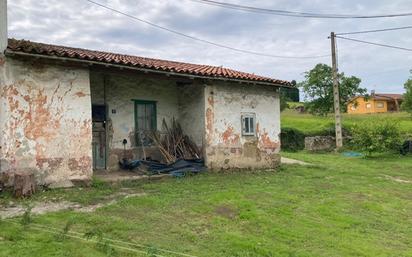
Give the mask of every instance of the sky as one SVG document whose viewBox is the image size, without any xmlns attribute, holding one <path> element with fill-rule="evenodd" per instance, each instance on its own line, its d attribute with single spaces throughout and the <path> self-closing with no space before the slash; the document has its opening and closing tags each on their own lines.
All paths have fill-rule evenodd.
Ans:
<svg viewBox="0 0 412 257">
<path fill-rule="evenodd" d="M 234 69 L 284 80 L 302 81 L 305 73 L 319 63 L 331 64 L 331 57 L 311 59 L 286 59 L 258 56 L 232 51 L 181 37 L 101 8 L 84 0 L 61 1 L 57 0 L 8 0 L 8 21 L 9 37 L 47 43 L 171 60 L 228 67 Z M 203 4 L 189 0 L 95 0 L 95 1 L 156 24 L 196 37 L 237 48 L 275 55 L 302 56 L 330 55 L 330 42 L 328 38 L 331 31 L 342 32 L 387 28 L 412 25 L 412 16 L 395 18 L 371 19 L 314 19 L 268 15 L 227 9 Z M 408 79 L 412 65 L 412 52 L 367 45 L 338 39 L 338 59 L 339 71 L 362 78 L 362 87 L 382 93 L 404 93 L 403 84 Z M 412 8 L 412 0 L 299 0 L 257 0 L 253 1 L 221 0 L 227 2 L 265 8 L 307 12 L 369 15 L 411 12 Z M 412 48 L 412 29 L 389 32 L 351 35 L 352 38 L 380 43 Z"/>
</svg>

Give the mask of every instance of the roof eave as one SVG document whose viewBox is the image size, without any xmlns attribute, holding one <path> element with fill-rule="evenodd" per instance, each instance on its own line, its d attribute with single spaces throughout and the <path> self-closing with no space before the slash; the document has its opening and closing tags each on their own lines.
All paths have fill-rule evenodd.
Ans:
<svg viewBox="0 0 412 257">
<path fill-rule="evenodd" d="M 271 82 L 255 80 L 236 79 L 232 78 L 214 76 L 210 76 L 198 75 L 187 73 L 179 73 L 171 71 L 163 71 L 154 69 L 150 69 L 133 66 L 124 65 L 120 64 L 115 64 L 107 62 L 100 62 L 96 61 L 86 60 L 75 58 L 49 55 L 30 53 L 18 51 L 14 51 L 7 48 L 4 53 L 7 56 L 14 56 L 16 55 L 21 56 L 25 56 L 37 58 L 41 58 L 54 60 L 69 61 L 81 63 L 91 65 L 97 65 L 115 67 L 123 69 L 137 70 L 143 72 L 149 72 L 168 75 L 179 76 L 188 78 L 193 79 L 197 78 L 201 79 L 205 79 L 225 81 L 230 81 L 234 82 L 251 84 L 260 85 L 273 86 L 278 87 L 295 88 L 291 85 L 283 84 Z"/>
</svg>

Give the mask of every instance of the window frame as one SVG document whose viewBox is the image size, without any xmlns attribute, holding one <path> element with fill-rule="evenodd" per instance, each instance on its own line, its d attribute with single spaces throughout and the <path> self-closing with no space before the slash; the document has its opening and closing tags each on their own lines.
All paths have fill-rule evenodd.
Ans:
<svg viewBox="0 0 412 257">
<path fill-rule="evenodd" d="M 256 136 L 256 114 L 254 113 L 242 113 L 241 116 L 241 132 L 242 136 Z M 249 126 L 249 130 L 247 133 L 245 125 L 245 119 L 249 119 L 248 126 Z M 253 119 L 252 125 L 251 127 L 250 120 L 251 119 Z M 253 128 L 253 131 L 250 131 L 251 128 Z"/>
<path fill-rule="evenodd" d="M 156 131 L 157 129 L 157 101 L 149 100 L 132 99 L 132 100 L 134 103 L 134 125 L 136 145 L 141 145 L 141 143 L 139 139 L 138 129 L 138 105 L 153 105 L 153 114 L 151 118 L 151 127 L 152 127 L 151 131 Z"/>
<path fill-rule="evenodd" d="M 376 107 L 380 109 L 384 108 L 385 106 L 384 102 L 380 101 L 379 100 L 376 104 Z"/>
</svg>

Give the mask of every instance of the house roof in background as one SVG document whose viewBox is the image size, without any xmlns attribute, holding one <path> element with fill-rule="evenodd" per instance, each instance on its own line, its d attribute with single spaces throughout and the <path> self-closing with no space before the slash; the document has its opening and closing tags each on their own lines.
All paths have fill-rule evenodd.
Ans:
<svg viewBox="0 0 412 257">
<path fill-rule="evenodd" d="M 403 99 L 403 95 L 401 94 L 389 94 L 379 93 L 375 93 L 372 97 L 379 100 L 389 100 L 387 99 L 394 100 L 401 100 Z"/>
<path fill-rule="evenodd" d="M 95 62 L 126 66 L 131 67 L 174 73 L 185 75 L 199 76 L 211 78 L 217 78 L 237 80 L 248 82 L 257 83 L 272 84 L 278 86 L 292 87 L 291 83 L 287 81 L 270 78 L 217 66 L 195 64 L 157 59 L 121 54 L 76 48 L 41 43 L 24 40 L 9 39 L 7 51 L 10 52 L 32 54 L 64 58 L 69 58 L 75 60 L 91 61 Z"/>
<path fill-rule="evenodd" d="M 380 93 L 376 93 L 367 97 L 377 100 L 393 100 L 391 101 L 398 100 L 402 100 L 403 98 L 403 94 L 392 94 Z M 347 103 L 349 103 L 360 97 L 366 97 L 364 96 L 354 96 L 356 97 L 352 97 Z"/>
</svg>

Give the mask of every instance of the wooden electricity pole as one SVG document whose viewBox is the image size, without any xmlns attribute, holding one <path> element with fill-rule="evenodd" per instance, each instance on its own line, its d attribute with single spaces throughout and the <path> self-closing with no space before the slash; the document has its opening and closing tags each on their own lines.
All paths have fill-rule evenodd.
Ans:
<svg viewBox="0 0 412 257">
<path fill-rule="evenodd" d="M 336 143 L 336 148 L 339 149 L 343 146 L 342 133 L 341 119 L 340 108 L 339 84 L 338 77 L 337 65 L 336 56 L 336 50 L 335 33 L 333 32 L 332 31 L 330 37 L 331 41 L 332 63 L 332 69 L 333 85 L 334 107 L 335 121 Z"/>
</svg>

